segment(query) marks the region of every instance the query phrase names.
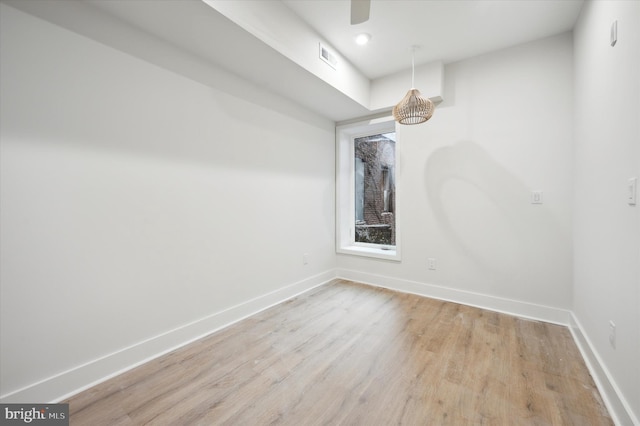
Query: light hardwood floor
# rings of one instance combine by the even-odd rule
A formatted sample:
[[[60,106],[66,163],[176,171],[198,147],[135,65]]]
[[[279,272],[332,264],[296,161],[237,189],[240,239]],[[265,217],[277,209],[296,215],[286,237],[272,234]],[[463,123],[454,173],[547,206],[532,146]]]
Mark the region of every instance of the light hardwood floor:
[[[83,392],[69,399],[71,425],[300,425],[609,425],[613,424],[567,328],[470,307],[339,280],[281,304]]]

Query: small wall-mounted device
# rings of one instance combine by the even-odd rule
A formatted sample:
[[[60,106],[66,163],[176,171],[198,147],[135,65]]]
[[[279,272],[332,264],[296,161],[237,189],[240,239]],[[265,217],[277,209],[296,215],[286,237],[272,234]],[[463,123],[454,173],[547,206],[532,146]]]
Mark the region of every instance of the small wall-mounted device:
[[[637,177],[633,177],[628,180],[628,196],[627,200],[629,205],[634,206],[636,205],[637,191]]]
[[[429,270],[436,270],[436,259],[434,258],[428,258],[427,261],[427,265]]]
[[[611,28],[610,39],[610,43],[613,48],[617,42],[617,20],[616,20],[612,23]]]
[[[536,191],[532,191],[531,196],[531,204],[543,204],[543,192],[539,190],[534,190]]]
[[[616,346],[616,325],[611,319],[609,322],[609,340],[611,345],[615,350]]]

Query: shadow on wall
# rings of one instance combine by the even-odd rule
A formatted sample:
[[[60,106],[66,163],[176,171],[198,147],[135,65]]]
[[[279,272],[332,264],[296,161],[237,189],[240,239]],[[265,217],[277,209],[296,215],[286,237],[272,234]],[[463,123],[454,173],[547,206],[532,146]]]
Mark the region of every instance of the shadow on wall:
[[[438,225],[455,248],[487,273],[486,278],[499,287],[498,279],[510,286],[525,279],[544,282],[548,285],[570,279],[570,251],[569,236],[545,206],[531,204],[531,190],[475,143],[462,141],[453,145],[438,149],[431,154],[426,165],[425,176],[429,201]]]

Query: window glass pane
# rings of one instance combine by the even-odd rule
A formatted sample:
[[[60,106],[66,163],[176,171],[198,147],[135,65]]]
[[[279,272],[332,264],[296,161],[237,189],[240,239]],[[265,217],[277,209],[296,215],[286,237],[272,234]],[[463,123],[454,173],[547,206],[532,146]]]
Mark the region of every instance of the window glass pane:
[[[355,160],[355,217],[356,223],[360,222],[364,222],[364,163],[361,158],[356,157]]]
[[[395,216],[394,212],[395,190],[395,133],[387,133],[367,136],[354,139],[355,173],[355,242],[395,246]]]

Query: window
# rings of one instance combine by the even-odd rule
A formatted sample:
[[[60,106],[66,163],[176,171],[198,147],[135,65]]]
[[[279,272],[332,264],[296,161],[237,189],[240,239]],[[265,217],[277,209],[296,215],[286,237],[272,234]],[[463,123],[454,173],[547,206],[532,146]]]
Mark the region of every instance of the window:
[[[337,204],[337,252],[395,260],[400,260],[398,223],[397,219],[398,203],[396,188],[396,175],[397,165],[395,123],[387,118],[383,120],[376,120],[338,127],[336,131],[337,155]]]
[[[355,242],[395,247],[395,218],[392,208],[394,194],[393,173],[395,166],[395,132],[376,134],[354,138],[355,184]]]

